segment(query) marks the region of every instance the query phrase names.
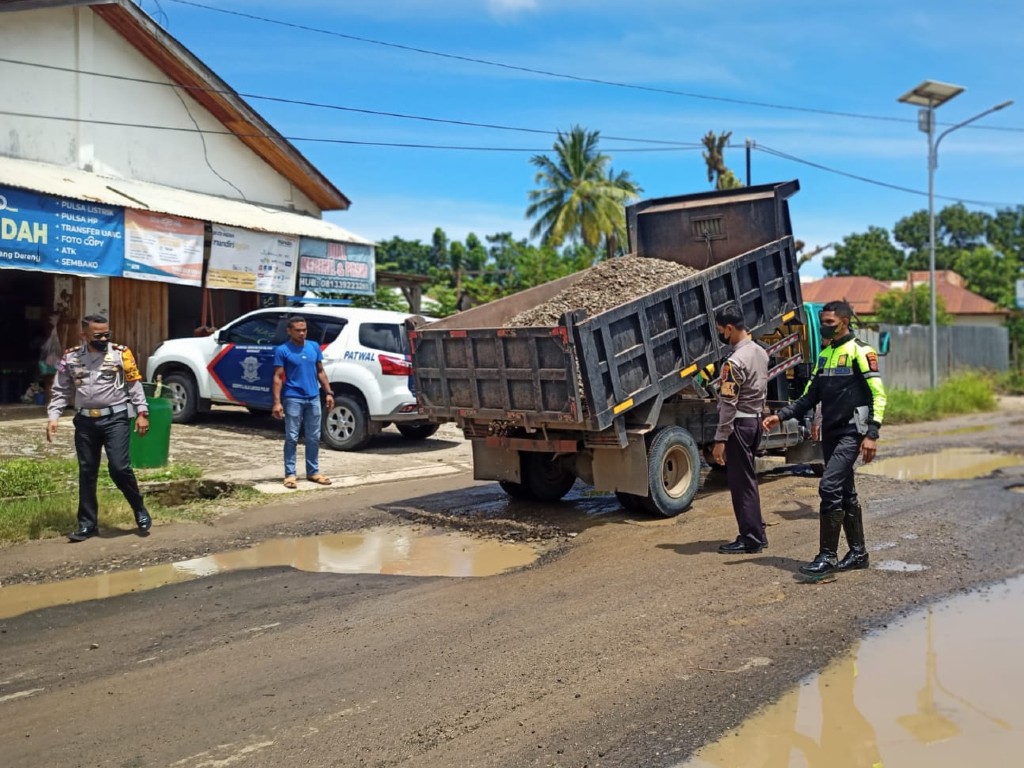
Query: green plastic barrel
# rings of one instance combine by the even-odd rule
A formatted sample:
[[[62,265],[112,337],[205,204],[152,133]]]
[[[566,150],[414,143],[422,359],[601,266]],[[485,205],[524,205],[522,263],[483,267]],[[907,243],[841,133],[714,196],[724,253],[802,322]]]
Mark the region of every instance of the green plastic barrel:
[[[172,419],[172,403],[169,390],[164,387],[159,396],[155,396],[154,384],[143,383],[149,408],[149,430],[143,438],[135,432],[135,420],[132,419],[129,451],[133,468],[152,468],[166,466],[169,461],[170,435]]]

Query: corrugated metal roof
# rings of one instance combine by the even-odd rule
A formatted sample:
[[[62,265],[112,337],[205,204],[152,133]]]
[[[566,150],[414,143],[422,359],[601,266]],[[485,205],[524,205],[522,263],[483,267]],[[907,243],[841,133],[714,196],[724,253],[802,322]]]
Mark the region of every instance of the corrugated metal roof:
[[[373,245],[372,241],[354,234],[335,224],[303,214],[135,180],[105,176],[72,168],[0,156],[0,184],[57,196],[167,214],[259,231],[316,238],[324,240]]]

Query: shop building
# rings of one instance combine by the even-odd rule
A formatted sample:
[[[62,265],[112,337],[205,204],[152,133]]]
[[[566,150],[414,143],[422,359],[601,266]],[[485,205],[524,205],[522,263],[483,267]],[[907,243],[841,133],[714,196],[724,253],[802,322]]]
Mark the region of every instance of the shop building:
[[[321,218],[324,212],[347,209],[350,200],[225,82],[130,0],[0,0],[0,321],[7,335],[0,353],[0,402],[12,402],[40,375],[41,352],[55,332],[63,348],[77,343],[80,317],[94,312],[108,316],[117,341],[131,346],[143,361],[163,339],[201,332],[258,306],[277,305],[308,290],[372,294],[376,283],[373,243]]]

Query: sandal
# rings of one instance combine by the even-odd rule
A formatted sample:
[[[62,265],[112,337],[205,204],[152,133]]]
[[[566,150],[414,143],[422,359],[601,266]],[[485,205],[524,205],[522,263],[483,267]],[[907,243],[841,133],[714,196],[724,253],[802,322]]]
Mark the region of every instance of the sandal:
[[[289,476],[284,479],[283,484],[286,488],[293,489],[297,488],[297,480],[295,476]]]
[[[315,474],[317,475],[308,476],[307,479],[309,481],[321,485],[332,485],[332,480],[321,474]]]

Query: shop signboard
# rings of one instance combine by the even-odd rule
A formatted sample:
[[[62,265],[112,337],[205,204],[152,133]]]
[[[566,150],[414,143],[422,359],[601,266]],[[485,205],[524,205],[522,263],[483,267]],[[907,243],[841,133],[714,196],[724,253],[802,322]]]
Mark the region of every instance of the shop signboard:
[[[370,295],[375,294],[375,258],[374,249],[372,245],[332,242],[305,237],[301,239],[299,266],[299,292],[310,291],[318,293],[340,293]]]
[[[207,274],[207,287],[288,295],[293,295],[299,244],[298,238],[279,234],[258,232],[217,224],[213,224],[210,258]]]
[[[204,231],[204,222],[169,215],[126,209],[125,214],[125,255],[123,276],[136,279],[156,281],[200,287],[202,282]]]
[[[122,276],[124,257],[124,208],[57,197],[4,186],[0,186],[0,268],[35,270],[90,276]]]

